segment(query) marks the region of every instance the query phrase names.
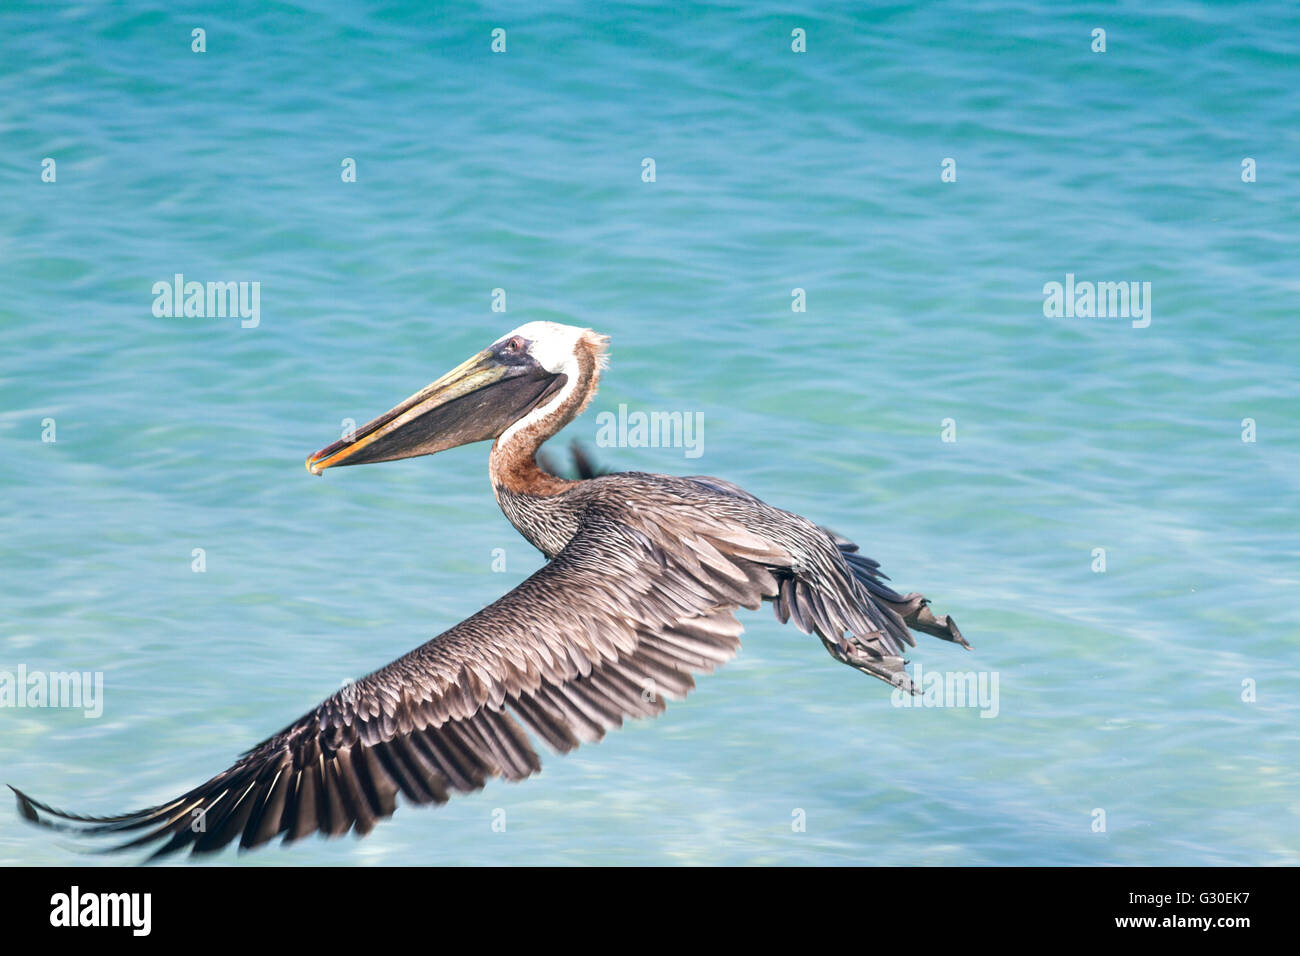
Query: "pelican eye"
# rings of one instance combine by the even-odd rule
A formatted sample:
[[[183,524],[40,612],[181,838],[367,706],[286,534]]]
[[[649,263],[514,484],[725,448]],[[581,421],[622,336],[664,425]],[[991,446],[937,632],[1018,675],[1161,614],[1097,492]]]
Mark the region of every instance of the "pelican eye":
[[[525,340],[519,336],[514,336],[504,343],[503,347],[506,352],[513,353],[520,353],[524,351],[526,344]]]

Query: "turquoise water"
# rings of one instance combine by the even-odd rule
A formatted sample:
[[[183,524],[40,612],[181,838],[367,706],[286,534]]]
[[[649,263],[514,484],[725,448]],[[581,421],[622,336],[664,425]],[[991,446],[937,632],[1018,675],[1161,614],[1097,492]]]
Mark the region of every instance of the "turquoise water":
[[[999,709],[891,707],[889,688],[830,660],[816,640],[750,612],[742,655],[654,722],[636,722],[517,785],[498,783],[437,810],[404,810],[365,840],[314,841],[242,856],[245,863],[1242,864],[1300,862],[1300,537],[1298,533],[1300,296],[1300,17],[1292,4],[941,5],[811,13],[760,2],[724,7],[432,7],[322,3],[247,5],[239,14],[182,13],[167,5],[6,5],[0,17],[0,592],[0,670],[102,671],[103,717],[68,709],[0,709],[2,779],[68,809],[107,814],[161,801],[203,780],[341,685],[438,633],[518,583],[541,563],[495,508],[486,479],[486,447],[310,478],[303,457],[398,401],[512,327],[537,318],[591,326],[612,336],[612,364],[593,408],[564,434],[595,445],[599,411],[660,410],[703,414],[702,456],[676,448],[594,448],[606,467],[720,475],[856,539],[904,589],[922,589],[959,622],[974,652],[923,638],[913,658],[927,670],[998,674]],[[1149,327],[1121,318],[1045,318],[1043,286],[1076,279],[1152,283]],[[193,280],[260,282],[260,320],[154,316],[153,283]],[[99,862],[24,824],[0,809],[0,863]],[[206,28],[207,53],[191,53],[192,28]],[[506,53],[490,52],[492,28],[507,29]],[[1107,29],[1106,53],[1091,52],[1093,27]],[[807,53],[791,52],[793,28],[807,30]]]

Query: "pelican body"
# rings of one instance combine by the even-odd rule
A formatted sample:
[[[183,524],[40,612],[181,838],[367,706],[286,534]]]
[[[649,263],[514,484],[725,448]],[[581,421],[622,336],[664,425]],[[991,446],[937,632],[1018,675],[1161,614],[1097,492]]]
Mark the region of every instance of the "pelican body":
[[[534,321],[511,332],[390,411],[307,459],[309,471],[427,455],[468,443],[492,440],[488,471],[496,501],[514,526],[549,562],[499,600],[399,659],[336,692],[309,713],[248,751],[233,766],[171,802],[117,817],[86,817],[55,810],[16,790],[20,812],[34,823],[83,833],[128,835],[113,850],[156,845],[155,856],[187,849],[197,854],[215,852],[237,839],[246,850],[281,836],[287,843],[311,834],[367,833],[396,810],[398,795],[415,804],[443,803],[454,793],[478,790],[493,776],[518,781],[541,769],[528,730],[558,753],[597,739],[629,717],[653,716],[694,687],[693,677],[728,661],[740,648],[737,610],[770,601],[779,620],[818,636],[835,660],[910,691],[903,653],[914,629],[968,647],[951,618],[934,616],[921,593],[899,594],[887,585],[878,563],[859,554],[856,545],[794,513],[779,510],[723,479],[624,472],[568,481],[538,465],[538,448],[586,408],[596,392],[609,340],[588,329]]]

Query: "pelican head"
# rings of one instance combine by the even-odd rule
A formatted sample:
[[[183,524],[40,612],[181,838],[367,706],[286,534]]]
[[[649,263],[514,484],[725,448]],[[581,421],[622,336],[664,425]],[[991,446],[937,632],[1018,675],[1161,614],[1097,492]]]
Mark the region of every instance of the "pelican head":
[[[318,476],[325,468],[401,459],[430,454],[471,443],[499,438],[511,425],[558,405],[575,383],[585,354],[599,359],[607,339],[587,329],[545,321],[535,321],[522,325],[379,417],[307,458],[306,468]]]

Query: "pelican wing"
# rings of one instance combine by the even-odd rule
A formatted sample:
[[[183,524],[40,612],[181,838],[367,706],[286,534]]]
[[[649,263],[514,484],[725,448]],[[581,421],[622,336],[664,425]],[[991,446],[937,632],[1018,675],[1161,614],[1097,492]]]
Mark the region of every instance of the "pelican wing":
[[[886,585],[877,563],[858,554],[856,545],[800,517],[777,509],[718,479],[621,474],[593,479],[577,532],[553,560],[496,602],[396,661],[337,692],[308,714],[249,751],[231,768],[169,803],[118,817],[86,817],[58,811],[16,791],[23,816],[40,824],[79,832],[132,834],[117,850],[160,843],[154,856],[180,851],[213,852],[236,840],[247,849],[281,836],[291,842],[315,832],[364,834],[395,811],[399,794],[415,804],[444,803],[452,793],[478,790],[493,776],[519,781],[541,768],[525,728],[560,753],[597,739],[628,717],[653,716],[694,687],[693,674],[709,671],[733,657],[740,645],[735,609],[772,601],[778,617],[818,636],[836,659],[883,680],[909,688],[902,655],[909,626],[965,645],[954,622],[932,616],[921,594],[899,595]]]
[[[859,553],[857,544],[800,516],[772,507],[732,482],[711,476],[693,476],[687,480],[713,496],[709,511],[727,511],[720,502],[731,499],[730,511],[739,523],[782,542],[789,560],[775,568],[779,590],[770,597],[778,621],[791,622],[804,633],[815,633],[834,659],[913,694],[915,690],[905,669],[904,649],[916,646],[909,628],[970,648],[954,621],[948,616],[936,617],[929,608],[929,600],[918,591],[902,595],[892,589],[878,562]]]
[[[255,847],[281,835],[289,842],[318,831],[333,837],[354,828],[361,835],[395,811],[398,793],[415,804],[442,803],[453,793],[479,790],[491,776],[519,780],[540,769],[540,761],[523,729],[527,727],[559,753],[600,738],[625,718],[656,715],[667,697],[680,698],[695,685],[691,674],[709,671],[734,656],[740,645],[736,606],[756,607],[779,587],[770,567],[790,561],[782,548],[732,523],[676,508],[656,524],[593,507],[574,538],[555,559],[493,604],[389,665],[340,690],[312,711],[243,755],[231,768],[169,803],[118,817],[85,817],[56,810],[17,791],[20,811],[30,820],[57,828],[104,834],[143,831],[112,850],[162,843],[155,857],[188,848],[197,854],[219,850],[237,838],[242,848]]]

